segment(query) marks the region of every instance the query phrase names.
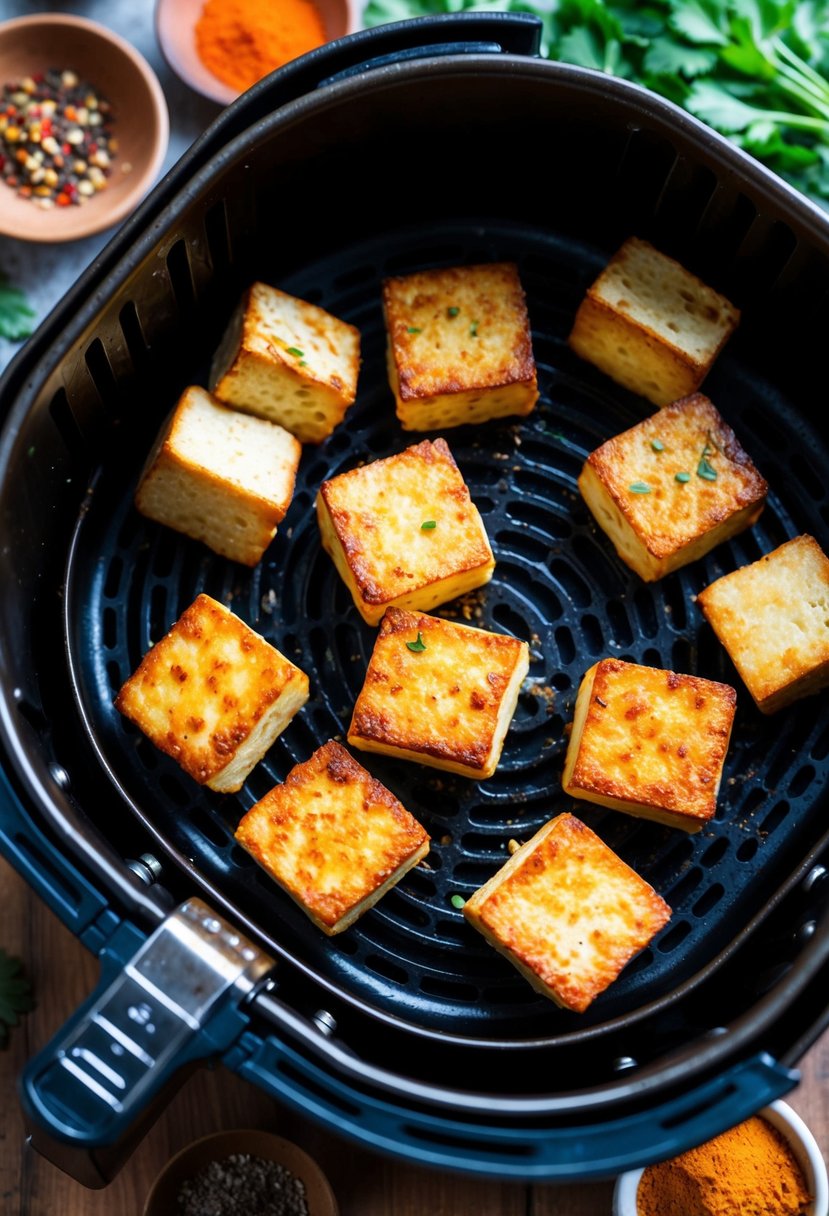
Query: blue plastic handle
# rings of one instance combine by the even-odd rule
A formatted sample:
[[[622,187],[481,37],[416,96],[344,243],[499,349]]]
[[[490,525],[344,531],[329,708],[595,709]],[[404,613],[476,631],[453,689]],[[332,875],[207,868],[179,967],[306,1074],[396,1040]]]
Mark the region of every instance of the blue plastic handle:
[[[686,1094],[649,1109],[594,1122],[527,1126],[514,1119],[503,1125],[475,1123],[446,1118],[437,1110],[405,1109],[377,1096],[360,1094],[288,1046],[272,1038],[263,1041],[246,1032],[239,1045],[250,1053],[242,1060],[237,1047],[225,1060],[234,1070],[281,1101],[371,1148],[428,1166],[486,1176],[541,1181],[571,1181],[614,1176],[620,1172],[671,1157],[739,1123],[795,1087],[800,1074],[782,1067],[766,1053],[758,1054]]]

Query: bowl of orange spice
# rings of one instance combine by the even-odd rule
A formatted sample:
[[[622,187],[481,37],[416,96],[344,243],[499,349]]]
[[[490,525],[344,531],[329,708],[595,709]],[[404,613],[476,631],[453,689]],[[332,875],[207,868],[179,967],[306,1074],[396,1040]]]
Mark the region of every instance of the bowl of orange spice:
[[[829,1211],[829,1190],[826,1164],[808,1127],[786,1103],[777,1101],[742,1123],[679,1157],[621,1175],[617,1180],[613,1200],[613,1216],[735,1216],[826,1216]]]
[[[318,46],[359,29],[359,16],[362,6],[357,0],[179,0],[158,0],[156,7],[156,31],[163,54],[173,71],[194,90],[222,105],[228,104],[270,72]]]

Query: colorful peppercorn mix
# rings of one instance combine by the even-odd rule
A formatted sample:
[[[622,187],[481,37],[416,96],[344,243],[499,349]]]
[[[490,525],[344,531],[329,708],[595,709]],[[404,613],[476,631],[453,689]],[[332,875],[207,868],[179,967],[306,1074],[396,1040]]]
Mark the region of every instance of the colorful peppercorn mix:
[[[7,185],[42,208],[62,207],[82,204],[106,186],[118,144],[112,135],[112,114],[110,104],[70,70],[51,69],[3,86],[0,102],[0,174]]]

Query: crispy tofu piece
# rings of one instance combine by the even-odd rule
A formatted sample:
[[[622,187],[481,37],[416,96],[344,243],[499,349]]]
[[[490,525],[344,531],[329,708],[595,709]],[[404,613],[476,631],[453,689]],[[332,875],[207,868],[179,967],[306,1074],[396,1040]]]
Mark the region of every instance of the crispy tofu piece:
[[[609,536],[620,558],[646,581],[653,581],[709,552],[712,548],[754,524],[764,508],[768,485],[708,397],[696,393],[665,408],[607,442],[590,454],[579,477],[579,488],[598,524]]]
[[[275,422],[294,434],[301,442],[321,443],[341,421],[355,399],[360,360],[360,331],[318,307],[258,281],[249,288],[229,323],[210,370],[210,388],[219,399],[235,408]]]
[[[301,444],[281,426],[228,409],[200,387],[187,388],[160,434],[144,468],[135,498],[136,508],[147,517],[202,542],[221,555],[252,567],[261,559],[291,503],[301,451]]]
[[[768,715],[796,700],[815,693],[829,684],[829,559],[812,536],[802,535],[787,542],[755,562],[718,579],[695,598],[741,676],[759,709]]]
[[[115,707],[138,726],[160,750],[173,757],[194,780],[219,792],[238,791],[249,773],[309,697],[309,678],[222,604],[202,593],[146,656],[116,696]]]
[[[429,852],[430,838],[421,825],[383,785],[372,777],[342,746],[332,741],[319,748],[308,760],[294,767],[285,780],[252,807],[239,824],[235,837],[294,900],[320,929],[330,936],[344,930],[373,905]]]
[[[522,640],[391,607],[384,616],[348,733],[348,743],[364,751],[392,755],[473,778],[485,778],[494,774],[529,664],[528,646]]]
[[[323,547],[329,553],[364,619],[371,625],[378,624],[388,606],[428,610],[489,582],[496,564],[482,521],[445,440],[433,441],[426,440],[396,455],[350,470],[322,483],[317,499],[317,512]]]
[[[636,237],[627,240],[589,289],[578,310],[569,340],[570,348],[625,387],[662,407],[698,389],[720,350],[739,322],[740,312],[729,301],[675,261]]]
[[[562,779],[563,788],[568,795],[694,833],[713,817],[736,707],[736,690],[719,682],[606,658],[589,669],[580,685]]]
[[[538,398],[536,371],[525,298],[516,266],[508,262],[425,271],[384,281],[383,300],[388,338],[388,372],[398,417],[404,430],[429,430],[485,421],[505,416],[529,414]]]
[[[463,915],[487,940],[512,963],[538,992],[566,1008],[581,1013],[612,983],[635,954],[644,948],[670,919],[671,910],[664,900],[593,832],[573,815],[561,814],[547,823],[507,861],[505,865],[464,904]]]

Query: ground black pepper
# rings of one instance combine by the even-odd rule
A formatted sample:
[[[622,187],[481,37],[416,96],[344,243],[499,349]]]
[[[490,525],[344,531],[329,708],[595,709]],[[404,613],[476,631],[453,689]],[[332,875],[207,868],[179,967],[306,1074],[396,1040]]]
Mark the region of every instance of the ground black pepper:
[[[304,1183],[281,1164],[245,1154],[234,1154],[224,1159],[212,1162],[196,1176],[182,1184],[177,1197],[177,1216],[309,1216]]]
[[[0,98],[0,174],[7,185],[42,208],[81,205],[106,186],[118,144],[112,134],[112,110],[108,101],[97,95],[93,87],[80,79],[74,71],[51,69],[3,86]]]

